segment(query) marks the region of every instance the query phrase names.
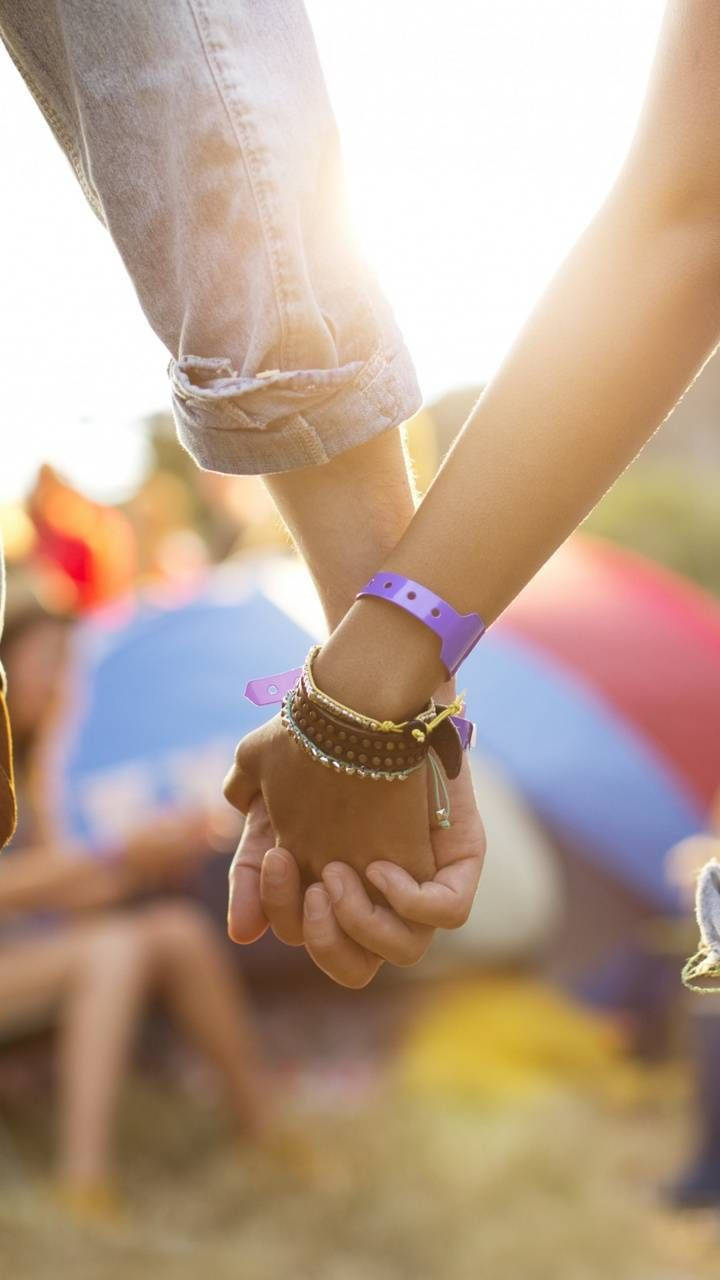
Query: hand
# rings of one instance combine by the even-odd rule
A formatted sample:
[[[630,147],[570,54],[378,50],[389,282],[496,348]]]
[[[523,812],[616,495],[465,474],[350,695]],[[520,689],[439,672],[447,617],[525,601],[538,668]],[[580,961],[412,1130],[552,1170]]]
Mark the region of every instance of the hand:
[[[319,879],[326,864],[340,859],[361,873],[374,860],[390,857],[418,880],[432,879],[436,868],[430,833],[430,811],[425,766],[402,781],[376,781],[334,771],[315,760],[287,733],[277,716],[241,741],[223,789],[228,802],[246,814],[255,796],[261,791],[277,844],[292,851],[305,886]]]
[[[472,787],[469,765],[466,757],[459,778],[447,784],[451,801],[452,827],[431,829],[430,838],[437,870],[433,878],[422,883],[393,863],[380,861],[367,867],[366,875],[394,910],[372,902],[359,875],[345,863],[329,862],[322,873],[322,883],[314,884],[304,897],[299,867],[287,849],[270,847],[276,837],[260,794],[250,804],[244,832],[230,871],[229,934],[237,943],[250,943],[263,934],[270,924],[278,938],[290,945],[305,945],[317,965],[337,982],[358,989],[371,981],[385,958],[401,966],[416,963],[427,951],[436,927],[455,928],[464,923],[471,908],[485,853],[485,838]],[[338,881],[343,886],[340,898],[336,891]]]

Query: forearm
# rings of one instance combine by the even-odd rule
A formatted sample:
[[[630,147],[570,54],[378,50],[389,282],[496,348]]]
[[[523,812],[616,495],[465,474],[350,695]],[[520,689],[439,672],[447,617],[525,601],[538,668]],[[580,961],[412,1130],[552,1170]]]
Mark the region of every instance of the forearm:
[[[716,155],[720,133],[720,12],[706,1],[673,5],[660,66],[639,137],[617,188],[573,251],[535,311],[503,367],[488,388],[399,545],[381,565],[422,581],[463,612],[474,610],[490,623],[597,501],[670,410],[717,343],[720,332],[720,175]],[[331,691],[338,689],[368,713],[400,716],[415,709],[440,678],[437,640],[405,614],[374,600],[357,601],[324,650],[319,674]],[[668,104],[674,108],[674,137],[668,135]],[[349,654],[362,652],[362,662],[348,662]]]
[[[132,876],[121,863],[92,863],[81,853],[56,851],[42,848],[28,848],[16,852],[4,859],[0,871],[0,916],[43,910],[72,910],[104,905],[122,898],[130,891]]]
[[[342,454],[325,465],[266,476],[266,485],[311,574],[319,594],[330,630],[340,621],[352,603],[355,593],[392,551],[407,528],[415,510],[415,497],[400,430],[395,429],[382,433],[364,445]]]
[[[384,566],[420,578],[464,612],[476,609],[487,623],[492,622],[552,552],[580,522],[662,422],[714,348],[720,335],[720,240],[692,223],[650,227],[639,222],[628,194],[603,211],[569,259],[477,407],[410,529]]]

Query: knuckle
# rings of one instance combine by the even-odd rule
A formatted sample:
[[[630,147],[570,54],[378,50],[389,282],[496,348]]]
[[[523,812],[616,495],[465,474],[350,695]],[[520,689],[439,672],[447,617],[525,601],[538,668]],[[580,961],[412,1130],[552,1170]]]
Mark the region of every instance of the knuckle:
[[[233,758],[236,765],[241,766],[244,760],[247,760],[252,750],[256,735],[256,731],[251,731],[242,738],[236,745]]]
[[[249,801],[249,778],[239,768],[233,767],[224,780],[222,789],[225,800],[235,807],[241,805],[246,808]]]

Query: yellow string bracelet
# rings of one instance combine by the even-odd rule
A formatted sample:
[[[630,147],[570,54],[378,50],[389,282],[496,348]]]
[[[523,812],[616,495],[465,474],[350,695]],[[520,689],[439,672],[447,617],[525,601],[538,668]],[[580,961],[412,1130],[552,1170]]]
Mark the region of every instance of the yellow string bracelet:
[[[303,669],[303,677],[306,684],[309,696],[328,709],[352,719],[359,725],[374,731],[403,734],[409,728],[412,735],[417,741],[423,742],[442,721],[450,716],[461,714],[464,707],[465,693],[458,695],[449,706],[437,712],[434,700],[430,700],[428,707],[411,719],[403,722],[395,722],[391,720],[378,720],[367,716],[345,705],[319,689],[313,675],[312,665],[321,648],[319,644],[312,647],[306,658]]]
[[[420,717],[428,713],[423,713],[407,724],[413,726],[410,730],[412,737],[421,742],[425,740],[439,724],[448,717],[461,714],[465,704],[465,691],[439,712],[429,721],[426,721]]]

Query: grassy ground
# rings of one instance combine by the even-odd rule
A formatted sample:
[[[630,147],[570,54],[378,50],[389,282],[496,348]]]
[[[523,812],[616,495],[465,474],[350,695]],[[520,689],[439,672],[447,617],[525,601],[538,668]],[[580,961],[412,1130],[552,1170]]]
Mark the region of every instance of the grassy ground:
[[[0,1148],[0,1276],[14,1280],[204,1280],[424,1280],[716,1280],[720,1266],[720,1219],[709,1213],[684,1218],[664,1212],[655,1196],[658,1183],[675,1170],[687,1143],[682,1100],[669,1089],[651,1090],[645,1099],[619,1105],[566,1094],[535,1101],[531,1106],[444,1108],[434,1102],[383,1097],[354,1106],[305,1114],[302,1124],[318,1156],[313,1174],[304,1175],[236,1148],[222,1131],[221,1117],[150,1082],[135,1081],[123,1106],[121,1168],[127,1206],[125,1219],[112,1226],[77,1226],[58,1213],[40,1177],[50,1140],[47,1117],[14,1124]]]

